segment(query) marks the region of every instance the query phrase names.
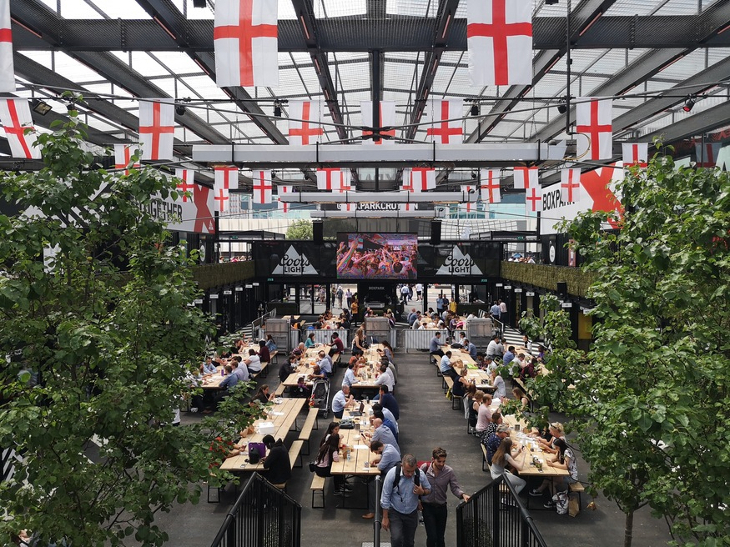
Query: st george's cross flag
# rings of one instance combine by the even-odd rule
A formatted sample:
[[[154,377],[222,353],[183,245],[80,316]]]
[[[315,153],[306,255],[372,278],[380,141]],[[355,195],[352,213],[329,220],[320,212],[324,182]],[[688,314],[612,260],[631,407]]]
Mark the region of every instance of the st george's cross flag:
[[[497,169],[480,169],[479,176],[480,182],[479,187],[481,200],[486,203],[501,203],[501,170]]]
[[[584,150],[579,142],[578,148],[578,155],[584,160],[598,160],[609,159],[613,158],[612,147],[612,99],[588,98],[579,98],[576,107],[576,132],[585,135],[588,139],[587,155],[581,156]]]
[[[277,187],[278,196],[281,197],[282,195],[291,194],[292,192],[293,186],[289,185],[281,185]],[[291,203],[281,201],[280,199],[277,199],[278,203],[278,209],[285,214],[289,212],[290,207]]]
[[[714,168],[717,164],[718,154],[722,145],[720,142],[712,142],[710,143],[706,142],[704,143],[698,143],[695,145],[696,151],[696,166],[699,167]]]
[[[526,196],[525,200],[526,206],[526,213],[538,212],[542,211],[542,188],[538,185],[535,187],[531,187],[526,190]]]
[[[514,189],[522,189],[526,190],[530,188],[536,188],[539,186],[538,175],[538,167],[532,167],[528,168],[524,167],[514,167]]]
[[[399,203],[399,210],[402,211],[407,212],[416,211],[417,209],[417,204],[413,203]]]
[[[428,101],[428,105],[425,111],[422,119],[422,123],[429,122],[426,126],[427,141],[442,144],[460,144],[463,140],[463,128],[462,124],[463,110],[463,99],[455,100],[434,100]]]
[[[404,170],[404,182],[403,189],[407,189],[412,192],[423,192],[435,189],[436,187],[436,176],[434,168],[421,168],[416,167]]]
[[[580,178],[581,172],[580,168],[561,169],[561,201],[567,204],[578,202],[580,200],[581,190]]]
[[[253,204],[268,204],[272,203],[272,192],[273,188],[272,175],[272,170],[253,170],[252,173]]]
[[[141,163],[137,162],[132,164],[132,157],[139,147],[137,143],[132,144],[114,144],[115,165],[115,169],[120,170],[124,169],[124,175],[129,175],[129,168],[139,168]]]
[[[254,86],[278,87],[278,2],[269,0],[217,0],[215,8],[214,33],[214,40],[216,75],[216,82],[219,87]]]
[[[323,141],[324,130],[321,125],[322,115],[322,101],[315,101],[289,100],[289,130],[288,137],[290,145],[308,145]]]
[[[10,0],[0,0],[0,92],[14,92],[16,88],[14,73],[14,67],[12,37],[11,29]]]
[[[238,189],[238,168],[229,166],[214,167],[214,193],[215,209],[221,213],[224,213],[230,210],[230,189]]]
[[[317,170],[316,174],[317,178],[317,189],[337,192],[351,191],[351,172],[349,169],[329,168],[322,168]]]
[[[469,73],[473,87],[499,85],[532,84],[532,4],[532,0],[469,0],[467,4],[467,42],[469,62]]]
[[[186,202],[190,200],[195,188],[194,179],[195,170],[189,169],[184,169],[180,168],[175,170],[175,176],[179,181],[176,188],[181,194],[182,201]],[[185,194],[189,194],[189,196]]]
[[[357,211],[357,203],[338,203],[337,206],[339,211],[353,212]]]
[[[379,125],[375,129],[378,135],[384,136],[387,138],[382,138],[376,143],[373,138],[373,130],[364,128],[373,128],[373,101],[363,101],[361,104],[362,124],[363,128],[362,136],[363,144],[369,145],[376,144],[394,144],[396,117],[396,103],[393,101],[380,101],[380,108]]]
[[[477,201],[467,201],[467,202],[459,204],[459,209],[463,212],[471,213],[477,211]],[[460,188],[463,195],[468,200],[469,193],[475,189],[471,185],[461,185]]]
[[[139,136],[142,160],[173,160],[174,126],[175,106],[173,99],[155,99],[153,100],[141,100],[139,104]]]
[[[2,98],[0,101],[0,122],[2,122],[10,147],[13,158],[38,159],[42,158],[41,151],[36,145],[36,135],[33,130],[26,135],[26,130],[30,129],[34,130],[29,103],[27,99],[13,98]]]
[[[648,143],[623,143],[622,145],[623,167],[638,167],[645,168],[648,164]]]

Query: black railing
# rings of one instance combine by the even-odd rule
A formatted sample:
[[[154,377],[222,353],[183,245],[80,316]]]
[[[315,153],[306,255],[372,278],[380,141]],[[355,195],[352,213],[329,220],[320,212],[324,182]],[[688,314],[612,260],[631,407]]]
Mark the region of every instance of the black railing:
[[[301,506],[289,496],[271,484],[255,472],[246,483],[241,494],[228,514],[211,547],[300,547],[301,531]]]
[[[500,477],[472,496],[468,502],[457,507],[457,544],[461,547],[547,547],[528,512],[510,484]]]

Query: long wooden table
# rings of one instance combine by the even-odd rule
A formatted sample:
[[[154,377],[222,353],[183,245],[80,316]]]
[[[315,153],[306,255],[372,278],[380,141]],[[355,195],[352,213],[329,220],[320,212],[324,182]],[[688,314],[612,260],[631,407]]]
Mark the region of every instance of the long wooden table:
[[[517,420],[514,415],[503,416],[504,421],[512,428],[511,435],[514,445],[518,443],[526,447],[525,449],[516,455],[515,460],[522,466],[523,470],[519,472],[519,476],[530,477],[539,476],[550,479],[560,476],[568,476],[570,472],[566,469],[557,468],[547,465],[545,459],[553,455],[543,452],[540,444],[536,438],[532,437],[527,434],[528,429],[525,420]],[[539,468],[535,461],[540,463],[542,469]],[[519,424],[520,431],[515,430]]]
[[[291,398],[281,399],[277,398],[272,406],[267,407],[268,413],[265,417],[256,421],[254,425],[257,429],[256,433],[249,435],[238,442],[236,446],[245,449],[240,455],[225,459],[221,465],[221,469],[234,472],[251,472],[264,470],[263,463],[251,464],[248,460],[248,450],[247,446],[249,442],[262,442],[264,434],[259,433],[258,428],[262,422],[273,422],[275,430],[272,434],[275,439],[284,439],[289,431],[296,422],[298,415],[308,400],[301,398]]]
[[[285,387],[296,387],[298,384],[299,377],[305,376],[305,384],[311,388],[314,382],[307,376],[312,373],[313,365],[316,363],[319,351],[323,350],[328,355],[331,346],[327,345],[319,345],[316,347],[307,349],[300,362],[295,372],[292,373],[282,382]]]

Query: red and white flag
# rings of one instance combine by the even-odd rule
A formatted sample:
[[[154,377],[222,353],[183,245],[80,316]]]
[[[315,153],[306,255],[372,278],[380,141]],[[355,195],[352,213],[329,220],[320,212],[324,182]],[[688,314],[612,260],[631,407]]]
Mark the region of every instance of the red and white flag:
[[[253,204],[268,204],[272,203],[272,193],[273,187],[271,170],[252,170],[253,188]]]
[[[194,179],[195,170],[189,169],[176,169],[175,173],[175,177],[179,179],[176,189],[181,193],[183,202],[189,201],[190,199],[186,193],[189,193],[192,197],[195,188]]]
[[[535,188],[539,186],[538,177],[538,167],[532,167],[528,168],[524,167],[514,167],[514,189],[524,189]]]
[[[324,133],[321,123],[322,115],[322,101],[311,101],[289,100],[289,143],[292,145],[307,145],[322,141]]]
[[[428,141],[443,144],[463,143],[463,127],[462,123],[463,111],[463,100],[459,99],[457,100],[430,100],[422,121],[431,123],[426,129]]]
[[[220,186],[226,190],[237,189],[239,188],[238,173],[238,168],[234,166],[219,166],[214,168],[214,179],[216,187]]]
[[[339,211],[353,212],[357,211],[357,204],[355,203],[338,203],[337,205]]]
[[[216,183],[214,187],[214,195],[215,207],[218,212],[223,213],[227,212],[230,208],[230,191],[222,186],[220,186]]]
[[[538,212],[542,211],[542,188],[539,186],[535,187],[527,188],[526,195],[526,212],[529,213],[534,212]]]
[[[584,159],[593,160],[611,159],[613,155],[612,150],[612,99],[580,98],[576,105],[576,132],[583,134],[588,138],[588,152]]]
[[[210,195],[212,191],[209,187],[202,185],[194,184],[193,196],[193,200],[196,210],[195,215],[194,232],[199,233],[204,233],[215,234],[215,222],[213,213],[211,209]]]
[[[373,144],[395,144],[396,104],[394,101],[380,101],[380,107],[379,128],[374,129],[383,129],[377,132],[380,136],[386,136],[386,138],[382,138],[377,143],[372,139],[373,131],[363,129],[362,135],[364,144],[372,145]],[[362,125],[365,127],[372,128],[373,122],[373,101],[361,101]],[[387,136],[393,137],[390,140]]]
[[[142,151],[141,160],[174,160],[173,150],[174,134],[174,123],[175,109],[174,102],[162,102],[158,100],[145,100],[139,102],[139,138]]]
[[[648,143],[622,143],[623,161],[623,166],[626,167],[637,166],[643,168],[647,167],[648,161]]]
[[[501,170],[497,169],[480,169],[480,197],[483,202],[492,203],[501,203]]]
[[[289,185],[281,185],[277,187],[278,197],[283,195],[292,193],[293,186]],[[279,198],[278,201],[278,209],[284,213],[288,213],[290,208],[290,203],[286,202],[282,202]]]
[[[696,166],[701,167],[712,168],[716,167],[718,154],[722,145],[718,142],[706,143],[698,143],[695,145],[696,149]]]
[[[0,0],[0,92],[14,92],[16,88],[14,73],[14,66],[11,27],[10,4],[10,0]]]
[[[399,210],[402,211],[406,212],[415,211],[417,210],[417,204],[413,203],[399,203]]]
[[[351,191],[351,172],[349,169],[329,168],[323,168],[321,169],[317,169],[317,185],[318,189],[337,192]]]
[[[120,170],[124,169],[124,175],[129,175],[129,168],[139,168],[141,163],[137,162],[131,164],[133,155],[140,146],[137,144],[114,144],[115,165],[115,169]]]
[[[477,211],[477,201],[466,201],[468,202],[458,204],[461,211],[469,213]],[[463,195],[465,199],[469,199],[469,193],[475,189],[471,186],[467,185],[461,185],[460,188]]]
[[[424,192],[428,190],[432,190],[436,188],[436,176],[434,168],[412,168],[404,171],[404,182],[403,189],[406,189],[412,192]],[[406,184],[405,180],[409,180],[408,184]]]
[[[567,204],[579,201],[580,197],[580,191],[581,187],[580,182],[581,170],[578,168],[561,169],[561,201]]]
[[[467,41],[469,56],[469,73],[473,86],[532,84],[532,4],[532,0],[470,0],[467,4]]]
[[[30,107],[27,99],[4,98],[0,100],[0,121],[3,125],[11,150],[12,155],[16,158],[34,159],[38,159],[42,158],[40,149],[35,146],[36,140],[36,134],[33,132],[25,134],[26,129],[34,129]]]
[[[217,0],[215,8],[214,35],[216,82],[219,87],[254,86],[278,87],[278,2],[270,0]]]

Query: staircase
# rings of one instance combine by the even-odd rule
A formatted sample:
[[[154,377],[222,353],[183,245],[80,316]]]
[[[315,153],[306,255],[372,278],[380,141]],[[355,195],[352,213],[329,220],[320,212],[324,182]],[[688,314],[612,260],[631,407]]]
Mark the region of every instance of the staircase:
[[[502,336],[505,340],[504,348],[506,352],[508,347],[512,345],[516,347],[523,345],[523,335],[516,329],[510,326],[505,326],[503,331]],[[535,358],[538,354],[537,347],[537,343],[533,342],[530,352]]]

